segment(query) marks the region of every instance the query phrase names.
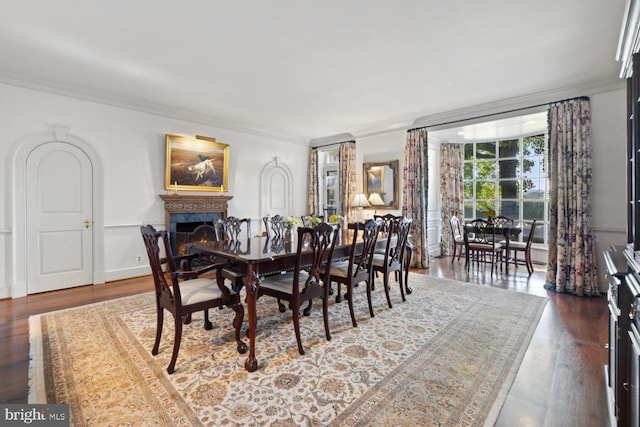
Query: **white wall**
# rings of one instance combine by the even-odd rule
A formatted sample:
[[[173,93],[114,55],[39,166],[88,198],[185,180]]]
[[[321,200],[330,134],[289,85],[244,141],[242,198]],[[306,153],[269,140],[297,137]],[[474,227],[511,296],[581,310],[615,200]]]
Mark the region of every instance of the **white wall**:
[[[309,150],[307,146],[164,117],[38,91],[0,84],[0,115],[3,119],[0,131],[0,154],[4,160],[0,190],[0,298],[11,296],[16,256],[11,247],[13,196],[11,169],[12,157],[20,144],[32,134],[51,131],[54,125],[67,126],[70,134],[80,138],[92,146],[101,158],[104,169],[105,277],[107,281],[147,274],[146,255],[139,232],[139,226],[145,222],[160,227],[164,227],[164,203],[158,196],[167,192],[164,188],[165,168],[165,134],[192,135],[207,135],[229,145],[229,191],[225,194],[234,196],[229,205],[229,215],[260,218],[260,175],[264,166],[276,156],[290,168],[295,179],[293,185],[293,215],[302,215],[306,208],[306,189]],[[137,263],[137,255],[143,255],[143,263]]]

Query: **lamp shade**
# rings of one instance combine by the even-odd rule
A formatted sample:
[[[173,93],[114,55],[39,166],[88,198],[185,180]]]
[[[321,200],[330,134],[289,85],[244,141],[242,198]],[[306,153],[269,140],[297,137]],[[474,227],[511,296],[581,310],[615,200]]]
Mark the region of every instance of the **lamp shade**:
[[[369,202],[368,202],[365,194],[361,193],[357,193],[354,197],[351,204],[352,207],[357,208],[369,207],[370,206]]]
[[[375,206],[378,205],[385,205],[385,203],[382,199],[379,193],[371,193],[368,200],[370,204]]]

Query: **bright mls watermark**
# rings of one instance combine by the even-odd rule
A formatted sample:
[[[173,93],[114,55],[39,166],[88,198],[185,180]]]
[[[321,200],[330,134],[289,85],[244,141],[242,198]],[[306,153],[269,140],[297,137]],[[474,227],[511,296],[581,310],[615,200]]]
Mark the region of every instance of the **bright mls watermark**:
[[[54,426],[69,427],[69,406],[62,404],[0,404],[0,425],[5,426],[22,426],[26,425],[54,427]]]

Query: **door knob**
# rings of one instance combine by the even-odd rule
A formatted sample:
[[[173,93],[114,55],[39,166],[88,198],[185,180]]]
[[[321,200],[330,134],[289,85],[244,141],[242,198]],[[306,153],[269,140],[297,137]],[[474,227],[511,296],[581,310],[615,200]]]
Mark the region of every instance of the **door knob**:
[[[84,222],[85,228],[89,228],[91,223],[91,221],[89,220],[85,220]]]

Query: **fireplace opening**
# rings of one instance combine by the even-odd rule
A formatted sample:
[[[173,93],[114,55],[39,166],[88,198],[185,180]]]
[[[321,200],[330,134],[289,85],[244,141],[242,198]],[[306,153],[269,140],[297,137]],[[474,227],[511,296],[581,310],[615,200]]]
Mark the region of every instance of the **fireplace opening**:
[[[174,254],[179,255],[183,255],[187,253],[186,248],[187,243],[214,241],[217,240],[214,223],[211,221],[192,221],[188,222],[176,222],[173,243],[172,241]]]

